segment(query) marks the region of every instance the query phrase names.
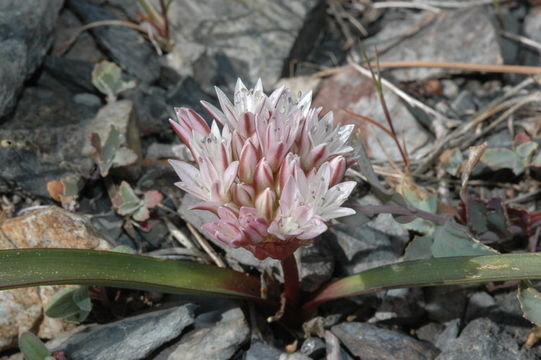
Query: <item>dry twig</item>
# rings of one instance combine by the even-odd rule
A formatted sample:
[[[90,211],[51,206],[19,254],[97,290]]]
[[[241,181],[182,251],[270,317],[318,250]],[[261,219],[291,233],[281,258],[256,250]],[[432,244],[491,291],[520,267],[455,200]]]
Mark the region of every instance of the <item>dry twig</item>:
[[[214,250],[210,245],[206,239],[202,236],[201,235],[194,226],[187,222],[187,226],[190,231],[201,246],[203,249],[211,258],[218,267],[225,268],[226,266],[224,262]]]

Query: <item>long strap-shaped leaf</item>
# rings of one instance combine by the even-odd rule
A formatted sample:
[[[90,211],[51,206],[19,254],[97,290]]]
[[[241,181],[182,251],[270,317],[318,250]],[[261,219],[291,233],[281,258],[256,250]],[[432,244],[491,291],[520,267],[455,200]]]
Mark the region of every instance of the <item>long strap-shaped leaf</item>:
[[[536,279],[541,279],[541,253],[526,253],[522,254],[513,254],[438,258],[403,262],[379,267],[346,277],[331,283],[326,286],[304,306],[304,313],[309,314],[321,303],[338,298],[375,292],[381,290],[396,288],[424,286],[462,284],[509,280]]]
[[[72,284],[90,284],[175,293],[191,293],[243,298],[253,300],[260,300],[260,286],[259,279],[240,272],[205,265],[105,251],[66,249],[19,249],[17,250],[0,250],[0,290],[41,285]]]

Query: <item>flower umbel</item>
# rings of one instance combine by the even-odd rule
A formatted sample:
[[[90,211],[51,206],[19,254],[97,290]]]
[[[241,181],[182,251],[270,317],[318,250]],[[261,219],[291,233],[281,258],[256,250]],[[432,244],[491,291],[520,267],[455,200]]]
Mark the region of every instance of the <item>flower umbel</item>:
[[[353,148],[348,144],[353,125],[335,126],[331,112],[320,118],[321,109],[311,108],[311,92],[297,101],[292,100],[290,91],[282,87],[276,90],[269,96],[265,95],[259,80],[254,89],[247,89],[239,78],[236,86],[233,104],[220,89],[216,89],[221,109],[205,102],[201,103],[214,119],[210,128],[201,116],[191,109],[183,108],[176,109],[178,122],[170,120],[171,125],[179,137],[190,149],[196,162],[196,167],[182,161],[170,160],[181,181],[175,185],[203,201],[194,208],[212,211],[218,218],[202,227],[216,240],[233,247],[243,247],[261,259],[268,257],[282,260],[293,253],[299,246],[307,244],[327,229],[325,222],[331,219],[353,214],[353,210],[341,206],[354,188],[355,183],[351,181],[342,182],[345,171],[352,161]],[[217,123],[222,125],[221,131]]]

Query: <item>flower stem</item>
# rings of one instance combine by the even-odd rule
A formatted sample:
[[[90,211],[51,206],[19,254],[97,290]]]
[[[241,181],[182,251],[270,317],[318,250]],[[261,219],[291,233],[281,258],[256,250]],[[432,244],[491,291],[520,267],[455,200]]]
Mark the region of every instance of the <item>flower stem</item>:
[[[299,275],[298,271],[297,264],[294,254],[292,254],[285,258],[286,259],[281,260],[281,264],[284,276],[284,289],[283,294],[286,300],[286,306],[289,308],[297,308],[299,301]]]

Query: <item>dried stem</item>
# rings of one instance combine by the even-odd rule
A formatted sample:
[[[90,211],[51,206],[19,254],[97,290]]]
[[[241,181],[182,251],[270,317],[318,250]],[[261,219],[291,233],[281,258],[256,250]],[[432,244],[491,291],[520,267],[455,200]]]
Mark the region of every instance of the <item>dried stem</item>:
[[[376,86],[377,93],[386,119],[389,127],[390,133],[392,134],[392,138],[396,145],[404,162],[405,169],[407,174],[411,173],[410,172],[410,161],[408,155],[404,150],[403,146],[401,145],[394,127],[394,124],[389,110],[384,97],[383,90],[381,74],[379,71],[379,60],[378,63],[378,73],[376,74],[373,69],[370,63],[368,62],[368,67],[373,79]]]
[[[479,72],[506,73],[531,74],[541,74],[541,68],[532,66],[510,65],[479,64],[452,62],[417,61],[395,61],[393,62],[383,62],[378,65],[382,68],[414,68],[418,67],[431,68],[438,68],[458,70],[463,70]]]

